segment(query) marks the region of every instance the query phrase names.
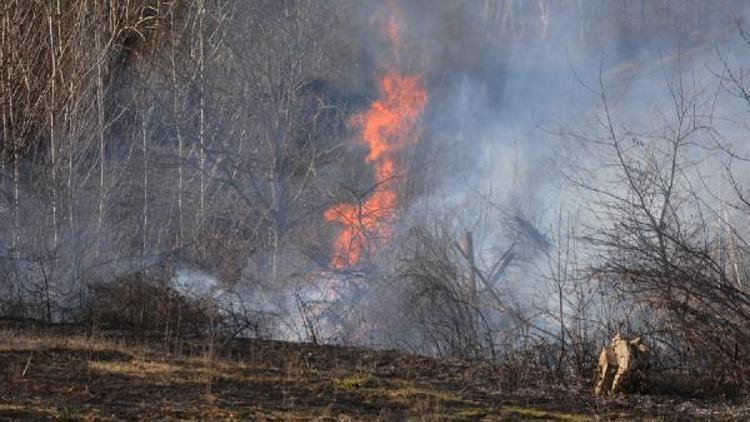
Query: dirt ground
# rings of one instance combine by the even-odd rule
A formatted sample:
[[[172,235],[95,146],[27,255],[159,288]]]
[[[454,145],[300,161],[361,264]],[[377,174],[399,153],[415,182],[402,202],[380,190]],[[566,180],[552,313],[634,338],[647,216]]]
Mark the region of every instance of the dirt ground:
[[[737,420],[750,418],[747,406],[686,401],[675,398],[643,396],[607,400],[593,399],[588,384],[576,383],[566,386],[530,385],[507,387],[500,368],[454,360],[441,360],[395,352],[266,341],[243,341],[221,348],[222,353],[214,352],[207,341],[188,344],[178,353],[168,352],[156,340],[141,341],[115,334],[87,336],[75,328],[43,328],[16,324],[0,326],[0,419],[17,420],[306,420],[333,421],[375,420],[386,421],[411,420],[550,420],[573,421],[596,420],[683,420],[688,419]]]

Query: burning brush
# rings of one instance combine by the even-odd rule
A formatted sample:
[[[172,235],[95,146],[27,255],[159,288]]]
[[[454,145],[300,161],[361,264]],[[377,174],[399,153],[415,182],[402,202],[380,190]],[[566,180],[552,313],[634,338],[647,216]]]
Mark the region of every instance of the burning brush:
[[[420,75],[406,75],[398,72],[391,63],[379,77],[379,98],[372,103],[367,110],[353,117],[352,124],[361,129],[360,139],[369,149],[366,161],[374,170],[375,187],[369,196],[360,204],[336,204],[324,213],[325,220],[340,222],[343,227],[334,241],[331,265],[335,270],[343,270],[356,265],[365,251],[374,251],[391,237],[391,231],[398,207],[398,177],[404,173],[400,157],[404,150],[418,142],[420,134],[418,123],[427,103],[428,96]],[[401,14],[393,1],[389,1],[389,17],[379,25],[391,48],[398,53],[401,43]]]

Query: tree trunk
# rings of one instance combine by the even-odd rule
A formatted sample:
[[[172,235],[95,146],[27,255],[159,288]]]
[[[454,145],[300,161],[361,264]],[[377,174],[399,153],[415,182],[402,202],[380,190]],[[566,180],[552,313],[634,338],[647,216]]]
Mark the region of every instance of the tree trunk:
[[[53,25],[52,10],[50,9],[48,15],[48,22],[50,49],[51,79],[48,115],[49,122],[51,180],[51,208],[53,232],[53,250],[57,250],[58,238],[57,205],[57,169],[55,121],[56,91],[57,65]]]
[[[200,182],[199,215],[202,225],[205,214],[205,194],[206,186],[205,163],[205,150],[206,146],[205,141],[205,83],[204,30],[205,0],[198,0],[198,8],[199,28],[198,41],[199,81],[199,94],[200,98],[199,117],[199,141],[200,147],[199,157]]]
[[[479,308],[479,304],[476,274],[476,268],[474,252],[473,235],[471,231],[466,231],[464,235],[463,244],[463,249],[466,255],[469,267],[469,282],[468,289],[469,297],[470,317],[469,338],[471,347],[475,347],[478,343],[478,333],[477,333],[479,318],[478,312]]]
[[[145,256],[147,249],[148,219],[148,190],[149,176],[148,169],[149,163],[148,156],[147,133],[147,126],[146,115],[149,113],[145,113],[141,116],[142,124],[142,141],[143,163],[143,207],[142,211],[143,217],[142,236],[142,252]]]
[[[104,213],[105,193],[105,145],[104,122],[104,95],[102,62],[106,53],[102,51],[101,34],[103,27],[103,21],[105,17],[98,5],[96,8],[96,23],[94,27],[95,54],[96,64],[96,92],[97,114],[97,133],[99,145],[99,199],[97,229],[97,245],[94,252],[98,255],[100,249],[101,231],[103,223]]]
[[[175,45],[177,41],[174,16],[174,12],[170,12],[170,23],[172,32],[171,47],[171,56],[173,95],[173,115],[175,130],[177,141],[177,166],[178,176],[177,199],[178,216],[177,219],[178,231],[177,248],[181,248],[184,240],[183,207],[183,203],[184,165],[183,161],[184,153],[184,144],[180,128],[179,116],[178,97],[179,88],[177,79],[176,50]]]

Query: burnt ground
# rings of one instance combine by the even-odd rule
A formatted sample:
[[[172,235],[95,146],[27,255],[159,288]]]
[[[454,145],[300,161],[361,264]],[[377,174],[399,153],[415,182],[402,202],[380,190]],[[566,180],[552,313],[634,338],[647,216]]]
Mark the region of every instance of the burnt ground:
[[[141,341],[115,334],[88,336],[74,327],[43,328],[17,324],[0,326],[0,420],[309,420],[332,421],[375,420],[559,420],[563,421],[648,419],[661,420],[709,419],[714,420],[749,419],[750,411],[746,405],[688,401],[668,397],[638,396],[608,400],[593,399],[588,385],[581,383],[552,387],[540,384],[508,387],[502,369],[463,361],[430,358],[395,352],[267,341],[241,341],[221,349],[222,353],[213,352],[206,342],[185,343],[179,353],[169,352],[157,340]]]

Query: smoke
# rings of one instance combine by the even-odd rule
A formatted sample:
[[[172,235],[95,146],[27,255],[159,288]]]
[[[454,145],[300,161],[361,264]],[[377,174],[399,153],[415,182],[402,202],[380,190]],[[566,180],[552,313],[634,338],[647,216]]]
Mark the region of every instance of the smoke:
[[[572,130],[584,133],[591,128],[601,135],[596,119],[602,107],[596,90],[604,90],[618,119],[618,129],[632,128],[652,135],[663,128],[676,86],[693,90],[709,103],[717,86],[717,51],[734,57],[738,44],[736,20],[742,10],[729,3],[708,11],[700,5],[690,14],[676,2],[668,2],[661,11],[649,5],[642,9],[612,2],[565,4],[550,2],[410,2],[397,2],[403,11],[404,29],[401,66],[424,76],[430,99],[422,123],[425,131],[412,154],[407,195],[412,195],[399,217],[402,234],[416,225],[447,225],[456,240],[465,229],[475,231],[479,261],[491,262],[516,241],[521,243],[525,259],[517,259],[503,281],[503,292],[523,307],[548,306],[540,271],[545,271],[561,210],[585,219],[591,198],[564,180],[571,168],[598,169],[592,177],[605,181],[609,172],[584,144],[558,134]],[[722,167],[704,148],[691,149],[692,159],[703,162],[700,169],[716,178]],[[378,42],[365,42],[364,47],[369,54],[369,71],[375,71],[388,54]],[[729,110],[710,110],[711,104],[699,104],[700,111],[732,116],[736,101],[723,99]],[[378,6],[368,5],[362,7],[361,16],[383,13]],[[367,34],[372,28],[362,24]]]
[[[305,338],[305,318],[311,318],[319,331],[315,336],[321,339],[407,347],[413,329],[405,319],[407,287],[391,278],[400,248],[412,227],[446,228],[456,241],[466,230],[474,231],[478,263],[489,267],[512,246],[517,253],[501,282],[501,293],[522,310],[550,305],[542,273],[547,269],[562,211],[586,219],[589,197],[566,182],[571,167],[595,169],[600,164],[583,143],[558,135],[573,130],[598,130],[596,120],[601,104],[594,90],[605,89],[622,127],[640,128],[646,133],[660,125],[659,114],[670,107],[670,84],[689,80],[697,87],[716,86],[715,69],[709,67],[719,49],[734,58],[737,44],[735,21],[738,11],[731,5],[722,5],[709,14],[688,16],[676,2],[667,3],[664,10],[642,10],[609,2],[559,4],[555,2],[404,1],[361,4],[352,9],[353,36],[361,49],[350,81],[372,81],[393,63],[403,71],[422,76],[429,95],[419,142],[403,154],[409,165],[403,195],[390,247],[372,259],[364,274],[349,276],[315,272],[279,296],[297,298],[281,304],[278,313],[288,315],[290,330],[283,335],[289,339]],[[383,18],[397,6],[402,27],[398,52],[376,35]],[[355,85],[349,89],[374,98],[376,88]],[[712,162],[705,170],[718,175],[720,163]],[[606,179],[608,170],[600,167],[592,177]]]
[[[725,72],[721,59],[733,66],[742,65],[747,52],[734,24],[747,10],[735,2],[631,2],[587,0],[395,0],[380,2],[329,0],[323,1],[209,2],[204,51],[199,51],[199,15],[187,10],[155,44],[154,51],[111,58],[130,61],[116,68],[108,89],[104,181],[97,180],[99,151],[96,139],[96,84],[91,80],[72,114],[79,119],[56,134],[69,148],[57,147],[55,196],[47,185],[51,169],[37,172],[26,162],[20,202],[21,234],[14,226],[12,170],[4,167],[0,189],[0,254],[10,263],[20,248],[24,259],[13,271],[25,273],[40,287],[48,276],[68,302],[83,289],[81,284],[121,278],[160,265],[170,268],[168,281],[181,295],[215,299],[224,310],[262,319],[270,335],[279,338],[404,346],[414,332],[407,319],[409,287],[397,272],[414,227],[425,227],[451,248],[466,231],[473,232],[478,266],[489,269],[512,247],[513,256],[497,288],[521,308],[546,305],[543,273],[558,246],[556,229],[562,212],[590,222],[591,197],[567,183],[572,169],[586,169],[592,180],[606,180],[611,173],[585,143],[559,132],[600,134],[601,103],[594,91],[605,87],[620,129],[633,128],[650,135],[660,131],[673,99],[668,88],[680,83],[702,92],[701,110],[713,113],[717,140],[745,151],[744,104],[718,85]],[[413,118],[419,140],[397,150],[399,174],[379,177],[365,159],[369,152],[352,117],[363,115],[380,96],[380,78],[389,71],[417,77],[428,98]],[[366,202],[373,184],[397,175],[398,209],[388,209],[390,241],[351,267],[330,268],[342,222],[325,220],[324,211],[340,204]],[[728,191],[721,175],[726,164],[708,149],[690,149],[707,182]],[[207,52],[201,73],[195,67],[199,53]],[[55,206],[58,232],[53,234],[50,211]],[[16,236],[27,243],[14,246]]]
[[[205,297],[210,297],[216,295],[221,295],[220,287],[216,277],[205,272],[187,267],[182,266],[176,269],[175,275],[174,286],[178,292],[186,296]]]

